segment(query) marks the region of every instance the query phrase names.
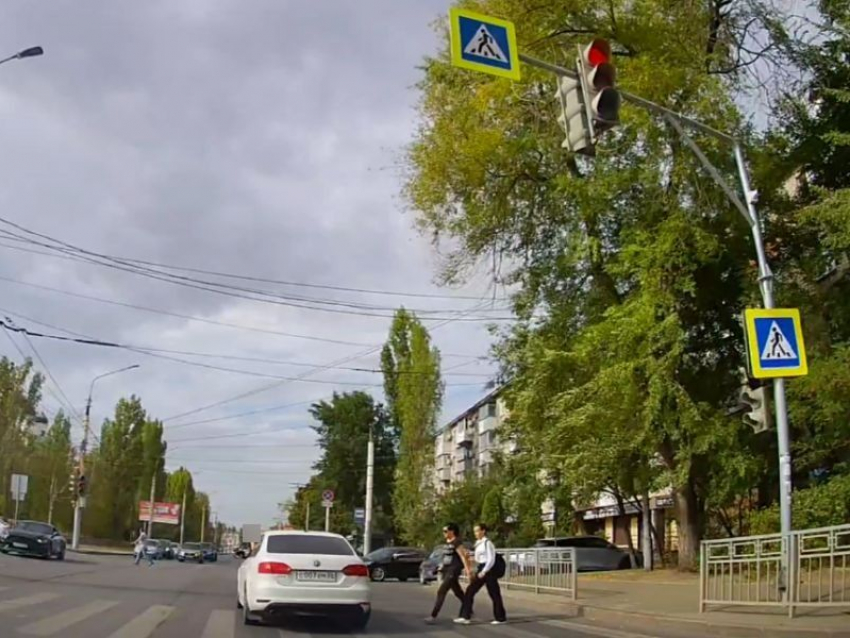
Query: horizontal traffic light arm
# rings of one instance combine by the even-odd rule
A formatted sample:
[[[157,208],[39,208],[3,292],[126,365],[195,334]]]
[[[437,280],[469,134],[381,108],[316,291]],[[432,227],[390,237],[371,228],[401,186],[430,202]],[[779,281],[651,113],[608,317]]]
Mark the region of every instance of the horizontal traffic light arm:
[[[623,99],[627,101],[662,115],[670,116],[687,125],[726,142],[734,144],[738,143],[736,138],[699,121],[688,117],[648,100],[621,90],[617,89]],[[526,64],[564,76],[578,80],[578,74],[573,70],[541,60],[519,52],[519,59]]]

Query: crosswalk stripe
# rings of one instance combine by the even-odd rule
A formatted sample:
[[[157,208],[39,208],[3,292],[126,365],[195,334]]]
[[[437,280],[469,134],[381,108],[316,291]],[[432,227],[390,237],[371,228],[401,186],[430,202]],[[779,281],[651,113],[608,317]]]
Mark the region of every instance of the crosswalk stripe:
[[[0,601],[0,613],[15,610],[24,607],[40,604],[58,598],[59,594],[47,593],[40,593],[11,600]]]
[[[174,611],[174,607],[162,605],[154,605],[149,608],[113,633],[109,638],[149,638],[160,624],[162,624],[170,615]]]
[[[201,638],[233,638],[235,631],[235,612],[231,610],[213,610],[208,619]]]
[[[106,600],[95,600],[87,604],[32,623],[21,628],[17,631],[25,634],[37,636],[49,636],[80,622],[90,617],[103,612],[118,604],[117,602]]]

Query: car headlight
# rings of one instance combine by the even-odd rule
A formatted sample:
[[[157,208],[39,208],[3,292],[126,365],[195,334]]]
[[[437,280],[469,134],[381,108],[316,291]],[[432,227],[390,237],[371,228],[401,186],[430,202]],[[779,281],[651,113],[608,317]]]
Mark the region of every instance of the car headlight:
[[[49,541],[45,538],[37,538],[37,542],[40,543],[46,543]]]

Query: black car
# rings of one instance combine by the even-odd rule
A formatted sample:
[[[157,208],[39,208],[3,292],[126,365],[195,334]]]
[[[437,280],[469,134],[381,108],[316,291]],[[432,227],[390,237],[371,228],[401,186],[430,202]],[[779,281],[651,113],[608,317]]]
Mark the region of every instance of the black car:
[[[387,579],[395,578],[402,582],[419,577],[419,567],[426,558],[425,552],[416,548],[400,547],[389,547],[372,552],[365,557],[364,561],[369,569],[370,576],[373,581],[381,582]]]
[[[66,540],[53,525],[47,523],[32,521],[19,521],[16,526],[9,530],[8,535],[0,543],[0,552],[14,554],[33,556],[49,559],[54,557],[64,561],[66,549]]]

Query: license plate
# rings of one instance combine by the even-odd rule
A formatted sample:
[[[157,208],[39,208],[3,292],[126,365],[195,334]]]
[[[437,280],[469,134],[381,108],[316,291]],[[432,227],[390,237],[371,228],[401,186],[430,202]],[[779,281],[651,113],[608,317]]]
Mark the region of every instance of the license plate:
[[[16,548],[27,549],[28,545],[24,543],[12,542],[12,546]]]
[[[336,582],[337,573],[330,571],[296,571],[296,579],[300,581],[323,582]]]

